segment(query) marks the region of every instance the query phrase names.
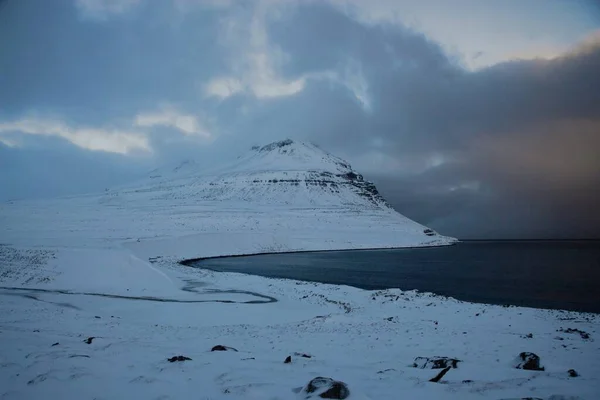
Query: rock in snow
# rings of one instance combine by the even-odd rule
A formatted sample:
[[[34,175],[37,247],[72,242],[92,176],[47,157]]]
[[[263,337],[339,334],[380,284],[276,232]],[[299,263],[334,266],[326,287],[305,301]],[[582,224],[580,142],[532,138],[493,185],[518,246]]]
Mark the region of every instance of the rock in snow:
[[[168,361],[172,363],[175,362],[191,361],[192,359],[188,357],[180,355],[178,356],[174,356],[168,359]]]
[[[517,360],[515,364],[515,368],[519,369],[540,371],[544,371],[544,367],[540,366],[540,357],[534,353],[528,352],[521,352],[517,358]]]
[[[500,400],[582,400],[581,397],[575,396],[553,395],[547,398],[533,397],[509,398],[499,399]]]
[[[416,368],[427,369],[440,369],[449,367],[453,368],[457,368],[458,363],[462,360],[446,357],[416,357],[412,366]]]
[[[562,328],[556,331],[566,333],[572,334],[570,333],[579,334],[582,339],[590,339],[590,337],[589,333],[586,332],[575,328],[568,328],[566,329]]]
[[[220,351],[232,351],[237,352],[238,350],[234,348],[226,346],[220,345],[215,345],[211,350],[211,352]]]
[[[312,358],[312,356],[308,354],[305,353],[295,352],[294,355],[304,358],[310,358],[308,359]]]
[[[350,395],[350,391],[345,383],[340,381],[336,381],[331,378],[325,377],[316,377],[310,381],[304,390],[307,394],[306,398],[309,399],[317,396],[328,399],[346,399]]]
[[[431,382],[436,383],[440,381],[444,376],[451,368],[452,367],[448,366],[441,371],[434,377],[429,380]]]
[[[580,375],[575,371],[577,370],[571,369],[568,370],[569,377],[577,377]]]

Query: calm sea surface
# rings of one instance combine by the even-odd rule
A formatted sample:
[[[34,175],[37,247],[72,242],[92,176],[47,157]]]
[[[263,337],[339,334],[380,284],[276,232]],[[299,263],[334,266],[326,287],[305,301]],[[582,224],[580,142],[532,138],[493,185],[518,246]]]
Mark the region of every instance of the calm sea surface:
[[[471,241],[448,247],[412,249],[294,253],[222,258],[195,261],[187,265],[219,271],[238,272],[265,276],[348,285],[366,289],[398,288],[407,290],[416,289],[454,297],[465,301],[593,312],[600,313],[600,241]]]

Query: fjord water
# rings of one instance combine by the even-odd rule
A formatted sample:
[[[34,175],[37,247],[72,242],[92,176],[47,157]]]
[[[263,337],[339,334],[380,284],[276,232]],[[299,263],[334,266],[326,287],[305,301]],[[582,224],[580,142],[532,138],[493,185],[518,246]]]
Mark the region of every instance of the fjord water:
[[[393,288],[430,292],[472,302],[592,312],[600,313],[600,241],[466,241],[448,247],[381,250],[334,251],[261,255],[251,256],[219,258],[195,261],[187,265],[219,271],[248,273],[263,276],[348,285],[371,290]]]

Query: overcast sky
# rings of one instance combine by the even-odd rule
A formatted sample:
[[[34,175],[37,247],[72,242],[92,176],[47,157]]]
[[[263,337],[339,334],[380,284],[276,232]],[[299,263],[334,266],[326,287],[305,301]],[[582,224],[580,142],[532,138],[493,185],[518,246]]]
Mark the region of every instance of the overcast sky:
[[[194,157],[208,163],[237,154],[253,145],[288,138],[311,141],[346,160],[373,182],[398,211],[445,234],[463,238],[600,237],[600,4],[593,0],[165,0],[0,0],[0,200],[42,197],[97,190],[132,179],[158,165]]]

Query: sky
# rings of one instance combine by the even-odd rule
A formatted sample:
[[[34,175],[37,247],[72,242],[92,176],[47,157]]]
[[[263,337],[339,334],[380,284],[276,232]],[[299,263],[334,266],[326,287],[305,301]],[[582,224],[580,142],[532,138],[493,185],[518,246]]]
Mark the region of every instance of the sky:
[[[135,179],[155,167],[191,158],[207,165],[237,155],[250,147],[288,138],[313,142],[345,160],[374,183],[398,211],[445,234],[465,238],[600,238],[600,2],[593,0],[167,0],[0,0],[0,201],[49,197],[100,190]]]

